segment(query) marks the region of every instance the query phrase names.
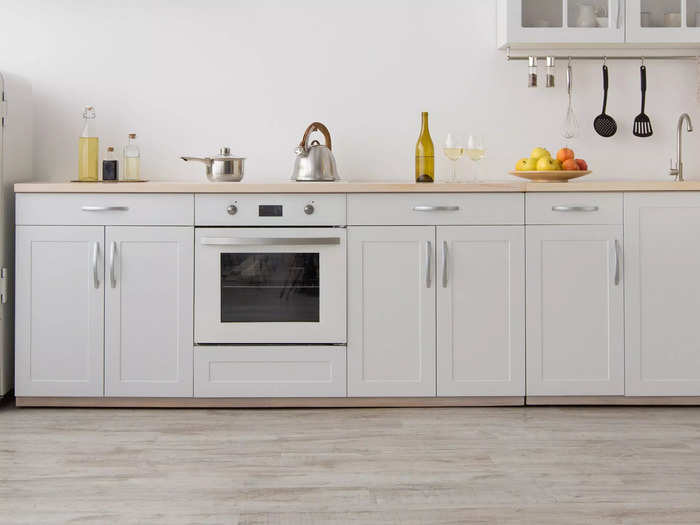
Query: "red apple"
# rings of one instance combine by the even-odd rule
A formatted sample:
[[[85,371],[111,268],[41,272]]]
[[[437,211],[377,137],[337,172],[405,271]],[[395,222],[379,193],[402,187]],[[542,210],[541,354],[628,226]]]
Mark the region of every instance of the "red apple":
[[[575,159],[576,164],[577,163],[580,170],[588,170],[588,166],[585,160],[583,159]]]
[[[579,165],[574,159],[570,158],[561,163],[564,170],[579,170]]]

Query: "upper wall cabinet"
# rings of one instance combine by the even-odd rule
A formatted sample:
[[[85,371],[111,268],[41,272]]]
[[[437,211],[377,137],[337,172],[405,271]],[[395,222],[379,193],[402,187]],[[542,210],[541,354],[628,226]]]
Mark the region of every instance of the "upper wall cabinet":
[[[700,1],[696,0],[498,0],[498,47],[579,47],[629,44],[634,47],[673,45],[700,45]]]
[[[507,46],[534,47],[541,45],[559,44],[569,46],[585,44],[616,44],[625,42],[624,13],[624,0],[498,0],[498,45],[502,48]]]
[[[700,1],[696,0],[626,0],[626,42],[630,43],[655,45],[662,44],[700,44]]]

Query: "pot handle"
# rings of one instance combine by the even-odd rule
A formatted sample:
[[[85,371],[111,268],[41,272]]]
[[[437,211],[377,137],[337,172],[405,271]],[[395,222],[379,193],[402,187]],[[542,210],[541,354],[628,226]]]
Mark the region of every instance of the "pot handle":
[[[330,133],[325,125],[319,122],[312,122],[307,128],[301,141],[299,145],[300,148],[307,149],[307,144],[308,138],[311,133],[315,131],[320,131],[324,136],[326,144],[329,150],[332,150]]]

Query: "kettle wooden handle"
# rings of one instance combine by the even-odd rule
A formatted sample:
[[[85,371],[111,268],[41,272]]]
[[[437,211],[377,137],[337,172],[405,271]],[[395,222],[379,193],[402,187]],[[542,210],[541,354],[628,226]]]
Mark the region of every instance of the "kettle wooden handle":
[[[320,131],[324,136],[328,149],[332,150],[330,133],[325,125],[319,122],[312,122],[307,128],[301,141],[299,146],[305,149],[309,135],[315,131]]]

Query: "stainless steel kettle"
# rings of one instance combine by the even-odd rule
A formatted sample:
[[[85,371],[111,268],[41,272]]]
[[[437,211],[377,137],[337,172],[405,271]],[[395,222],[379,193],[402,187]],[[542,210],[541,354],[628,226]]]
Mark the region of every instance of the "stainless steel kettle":
[[[331,147],[331,139],[330,134],[326,126],[319,122],[312,122],[307,128],[299,145],[295,150],[296,156],[292,177],[292,180],[299,181],[332,181],[339,180],[337,169],[333,153]],[[320,131],[324,136],[326,144],[322,145],[316,140],[308,143],[309,137],[313,131]]]

